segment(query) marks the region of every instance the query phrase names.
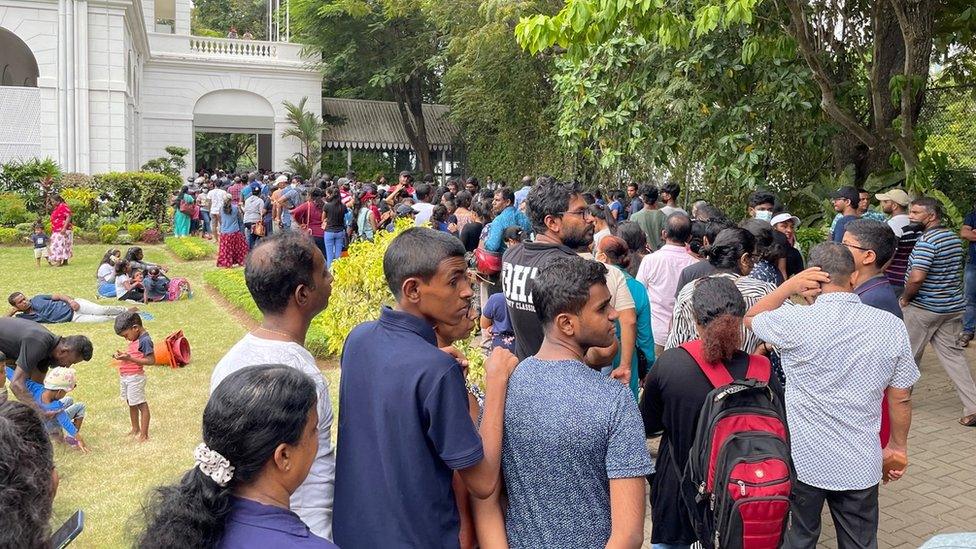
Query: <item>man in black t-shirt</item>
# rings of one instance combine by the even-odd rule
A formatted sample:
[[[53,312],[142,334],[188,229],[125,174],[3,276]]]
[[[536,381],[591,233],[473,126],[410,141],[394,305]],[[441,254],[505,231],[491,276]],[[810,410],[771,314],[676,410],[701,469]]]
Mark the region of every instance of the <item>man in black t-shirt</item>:
[[[550,258],[558,256],[576,256],[575,249],[591,244],[594,230],[593,220],[578,188],[573,183],[560,183],[548,178],[540,179],[526,197],[526,212],[536,236],[535,241],[510,248],[503,255],[501,278],[511,321],[516,337],[516,349],[519,360],[535,354],[541,345],[544,337],[542,326],[532,301],[532,283],[538,271]]]
[[[31,395],[27,390],[25,382],[30,379],[43,384],[44,376],[50,367],[61,366],[70,366],[78,362],[90,360],[93,352],[91,341],[85,336],[80,335],[63,337],[54,334],[36,322],[15,318],[0,318],[0,362],[15,368],[11,383],[11,388],[17,398],[22,402],[37,407]],[[2,375],[0,379],[0,388],[4,387],[7,375]],[[6,399],[6,389],[0,392],[0,400]]]

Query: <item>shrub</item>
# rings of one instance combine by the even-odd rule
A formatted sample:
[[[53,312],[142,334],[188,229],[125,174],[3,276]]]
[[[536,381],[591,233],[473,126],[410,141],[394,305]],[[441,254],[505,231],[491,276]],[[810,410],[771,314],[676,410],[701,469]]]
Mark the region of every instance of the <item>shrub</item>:
[[[141,240],[142,235],[146,229],[146,225],[142,223],[130,223],[127,227],[127,231],[129,235],[131,235],[133,241],[137,241]]]
[[[89,188],[93,187],[94,179],[92,176],[83,173],[73,172],[63,173],[60,182],[62,189],[71,188]]]
[[[15,244],[21,242],[23,237],[21,237],[16,228],[0,227],[0,244]]]
[[[180,238],[169,238],[165,240],[166,246],[173,254],[182,259],[189,261],[209,258],[214,256],[217,250],[215,246],[210,242],[197,237],[182,237]]]
[[[829,227],[805,227],[796,229],[796,240],[802,253],[806,256],[813,247],[818,244],[825,241],[827,237],[826,232]]]
[[[131,234],[127,233],[118,233],[114,241],[115,244],[126,245],[133,244],[134,240]]]
[[[99,193],[91,188],[77,187],[63,188],[60,192],[61,197],[65,200],[72,212],[72,218],[75,224],[93,228],[90,224],[91,216],[97,213]]]
[[[95,176],[95,186],[108,195],[110,201],[114,203],[113,215],[117,216],[121,213],[125,213],[129,219],[153,219],[159,222],[163,221],[170,194],[178,188],[180,183],[179,179],[163,174],[144,172],[114,172]]]
[[[99,234],[95,231],[83,229],[75,229],[73,232],[73,239],[76,243],[81,242],[95,244],[100,242]]]
[[[36,215],[42,215],[46,213],[45,199],[52,191],[56,190],[56,186],[62,175],[59,167],[53,159],[32,159],[24,162],[16,160],[0,165],[0,192],[12,192],[20,196],[25,202],[28,211]]]
[[[148,244],[155,244],[159,243],[163,241],[163,237],[159,230],[155,228],[145,229],[141,235],[141,241]]]
[[[15,224],[15,228],[20,236],[25,238],[30,236],[34,231],[34,223],[27,222]]]
[[[114,243],[117,237],[119,230],[118,226],[111,224],[103,224],[98,228],[99,241],[108,244]]]
[[[18,194],[11,192],[0,193],[0,225],[11,226],[27,222],[31,219],[32,215],[28,212],[25,200]]]

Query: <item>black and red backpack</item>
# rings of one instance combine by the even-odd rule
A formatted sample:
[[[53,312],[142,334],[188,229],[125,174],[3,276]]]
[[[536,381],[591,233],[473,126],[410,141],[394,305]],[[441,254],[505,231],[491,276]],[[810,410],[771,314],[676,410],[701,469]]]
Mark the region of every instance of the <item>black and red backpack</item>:
[[[795,481],[795,470],[791,459],[789,437],[782,400],[768,386],[771,368],[768,358],[750,354],[746,380],[734,380],[722,363],[706,363],[700,339],[681,345],[694,359],[713,386],[700,412],[695,436],[681,480],[682,497],[688,509],[697,535],[705,547],[722,548],[777,549],[782,543],[790,513],[790,497]]]

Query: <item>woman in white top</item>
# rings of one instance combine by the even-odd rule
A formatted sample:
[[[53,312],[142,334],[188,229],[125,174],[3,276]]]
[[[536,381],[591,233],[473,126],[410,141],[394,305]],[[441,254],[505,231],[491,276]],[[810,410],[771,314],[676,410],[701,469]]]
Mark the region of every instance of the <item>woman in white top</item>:
[[[257,241],[263,235],[256,235],[254,232],[254,225],[261,221],[265,213],[264,200],[260,195],[252,193],[246,199],[243,206],[243,221],[247,232],[248,246],[251,250],[256,245]]]
[[[115,281],[116,277],[115,272],[115,265],[121,256],[120,250],[116,249],[109,249],[103,257],[99,265],[96,276],[96,291],[100,297],[116,297],[116,292]]]
[[[134,277],[130,277],[129,272],[129,264],[126,260],[121,260],[116,263],[115,270],[116,277],[115,282],[116,295],[119,300],[129,300],[143,302],[145,301],[145,291],[142,283],[143,271],[136,271]]]

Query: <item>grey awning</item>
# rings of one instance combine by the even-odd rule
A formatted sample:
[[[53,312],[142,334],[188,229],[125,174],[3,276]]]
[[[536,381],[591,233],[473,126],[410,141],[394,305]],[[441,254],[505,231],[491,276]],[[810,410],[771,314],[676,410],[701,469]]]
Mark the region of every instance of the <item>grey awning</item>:
[[[323,117],[328,125],[323,134],[323,148],[338,149],[395,150],[413,150],[403,127],[400,112],[395,102],[330,98],[323,98]],[[449,150],[460,142],[458,127],[448,118],[448,109],[447,105],[423,104],[423,109],[428,141],[432,150]],[[328,124],[329,118],[340,120],[340,124]]]

